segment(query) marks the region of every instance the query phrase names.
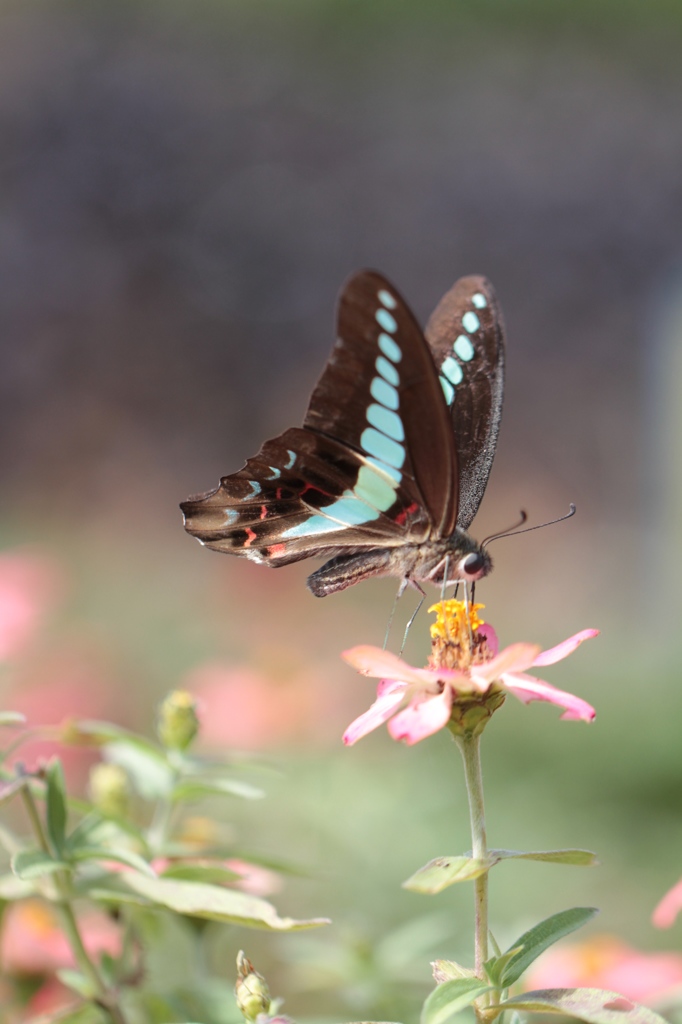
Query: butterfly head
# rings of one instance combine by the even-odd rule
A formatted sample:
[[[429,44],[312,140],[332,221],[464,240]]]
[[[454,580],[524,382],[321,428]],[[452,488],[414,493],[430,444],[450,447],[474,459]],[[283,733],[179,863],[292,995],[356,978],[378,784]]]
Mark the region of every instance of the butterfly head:
[[[436,584],[442,584],[445,571],[448,576],[447,584],[453,584],[463,580],[472,583],[489,574],[492,569],[492,559],[483,546],[479,544],[465,532],[458,528],[445,542],[445,551],[441,550],[441,556],[435,568],[429,575],[429,579]]]

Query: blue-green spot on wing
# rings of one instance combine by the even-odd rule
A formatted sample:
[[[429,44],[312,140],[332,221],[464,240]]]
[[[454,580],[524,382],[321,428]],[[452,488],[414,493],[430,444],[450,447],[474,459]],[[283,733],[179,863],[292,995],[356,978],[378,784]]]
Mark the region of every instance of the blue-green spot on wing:
[[[460,490],[458,524],[465,531],[473,520],[483,496],[494,456],[501,416],[503,394],[505,351],[503,318],[493,287],[485,277],[474,275],[459,279],[442,299],[429,319],[425,333],[441,376],[441,383],[450,411],[458,461]]]

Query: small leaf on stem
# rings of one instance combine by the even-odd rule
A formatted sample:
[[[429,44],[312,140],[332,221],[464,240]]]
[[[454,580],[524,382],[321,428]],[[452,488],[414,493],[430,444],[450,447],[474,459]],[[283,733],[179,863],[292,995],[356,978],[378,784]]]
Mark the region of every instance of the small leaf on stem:
[[[422,1009],[421,1024],[443,1024],[456,1014],[473,1003],[476,998],[491,990],[489,985],[477,978],[460,978],[445,982],[437,987],[427,998]]]
[[[43,851],[35,849],[21,851],[13,856],[11,863],[12,870],[17,877],[26,881],[44,876],[69,867],[65,862],[55,859]]]
[[[595,854],[590,851],[578,849],[572,849],[545,851],[534,851],[530,852],[497,849],[489,851],[490,856],[495,858],[496,862],[507,859],[520,859],[552,863],[558,863],[579,866],[594,866],[599,863]]]
[[[583,908],[577,907],[560,912],[544,920],[518,938],[507,952],[517,949],[517,953],[509,960],[506,953],[495,963],[489,966],[488,973],[495,985],[500,988],[507,988],[517,980],[534,960],[546,949],[565,936],[583,926],[598,912],[596,908]]]
[[[421,868],[403,883],[402,887],[411,891],[426,894],[436,894],[453,884],[460,882],[473,880],[488,871],[494,864],[496,860],[490,858],[480,859],[463,856],[442,856],[434,859]]]
[[[492,1019],[501,1012],[515,1010],[529,1013],[555,1013],[578,1019],[589,1024],[665,1024],[664,1019],[652,1010],[635,1003],[615,992],[588,988],[576,989],[551,989],[528,992],[510,999],[486,1010],[486,1017]]]
[[[61,763],[56,757],[47,767],[46,772],[47,793],[46,798],[46,821],[48,838],[54,852],[58,854],[62,852],[65,840],[67,816],[65,783]]]

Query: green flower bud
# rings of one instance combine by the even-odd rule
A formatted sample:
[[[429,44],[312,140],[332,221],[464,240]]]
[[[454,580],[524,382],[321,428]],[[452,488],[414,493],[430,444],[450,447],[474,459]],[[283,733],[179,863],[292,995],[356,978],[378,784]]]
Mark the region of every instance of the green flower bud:
[[[125,817],[129,805],[130,789],[127,775],[123,768],[118,765],[104,762],[100,762],[91,769],[88,782],[88,787],[91,800],[97,809],[106,815],[117,817]]]
[[[235,993],[237,1004],[246,1021],[252,1022],[261,1014],[268,1014],[271,1004],[268,986],[263,976],[256,972],[251,963],[241,950],[237,957],[237,964],[238,976],[235,988]]]
[[[168,749],[185,750],[193,741],[199,731],[199,721],[196,702],[193,696],[187,691],[176,690],[170,693],[160,705],[157,729],[157,734],[162,744]]]

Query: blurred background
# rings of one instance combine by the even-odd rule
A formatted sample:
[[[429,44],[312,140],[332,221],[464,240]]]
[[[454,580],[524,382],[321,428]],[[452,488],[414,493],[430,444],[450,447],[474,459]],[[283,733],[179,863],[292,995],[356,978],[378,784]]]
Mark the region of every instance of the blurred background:
[[[571,522],[496,545],[496,571],[477,591],[504,644],[521,638],[549,645],[588,625],[603,635],[547,675],[597,706],[594,726],[559,722],[555,708],[506,704],[484,739],[490,842],[509,848],[588,847],[603,861],[597,870],[510,863],[494,872],[492,925],[502,946],[537,920],[574,903],[602,907],[592,931],[613,934],[645,950],[680,948],[682,927],[663,935],[650,927],[650,909],[682,872],[680,635],[682,547],[682,7],[666,0],[410,2],[178,0],[2,0],[0,7],[0,530],[5,578],[26,592],[25,624],[7,640],[2,702],[46,723],[77,712],[148,731],[158,701],[171,687],[188,687],[204,701],[206,747],[263,752],[275,767],[264,803],[228,811],[240,845],[302,867],[274,899],[281,912],[334,917],[325,933],[275,937],[222,928],[216,941],[215,972],[230,975],[235,951],[243,945],[297,1018],[408,1018],[430,987],[429,957],[470,959],[471,891],[459,886],[431,899],[402,891],[398,884],[429,858],[468,849],[466,801],[458,762],[444,734],[407,751],[379,733],[343,751],[342,730],[372,700],[373,686],[341,663],[338,652],[355,643],[381,643],[395,587],[377,580],[320,602],[304,588],[309,563],[275,571],[205,552],[183,532],[177,502],[237,470],[265,439],[300,421],[334,338],[334,301],[344,278],[363,265],[379,268],[398,286],[423,322],[457,276],[484,272],[497,288],[508,330],[508,382],[499,451],[474,536],[508,527],[523,506],[537,523],[579,506]],[[405,653],[418,665],[428,653],[427,615],[421,614]],[[407,597],[397,616],[403,625],[413,607]]]

